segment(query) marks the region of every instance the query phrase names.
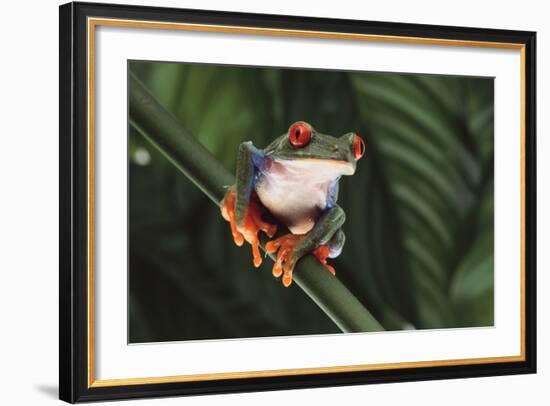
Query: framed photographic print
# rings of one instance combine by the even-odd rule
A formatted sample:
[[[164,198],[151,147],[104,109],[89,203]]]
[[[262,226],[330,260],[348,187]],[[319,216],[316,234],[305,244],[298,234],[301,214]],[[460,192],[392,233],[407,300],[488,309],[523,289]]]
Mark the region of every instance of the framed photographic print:
[[[69,2],[60,7],[60,396],[67,402],[313,387],[526,373],[536,372],[535,39],[533,32],[328,19]]]

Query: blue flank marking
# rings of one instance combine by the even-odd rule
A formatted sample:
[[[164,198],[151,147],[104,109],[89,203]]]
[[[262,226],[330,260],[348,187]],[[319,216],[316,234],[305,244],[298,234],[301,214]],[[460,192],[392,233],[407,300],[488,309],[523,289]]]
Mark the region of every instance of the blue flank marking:
[[[259,149],[252,154],[252,161],[254,168],[254,175],[252,178],[252,187],[254,190],[257,184],[261,181],[262,175],[266,172],[267,168],[266,161],[271,158],[268,158],[263,151]]]
[[[335,206],[336,205],[338,190],[338,184],[339,178],[332,182],[328,189],[327,194],[326,208],[331,208]]]

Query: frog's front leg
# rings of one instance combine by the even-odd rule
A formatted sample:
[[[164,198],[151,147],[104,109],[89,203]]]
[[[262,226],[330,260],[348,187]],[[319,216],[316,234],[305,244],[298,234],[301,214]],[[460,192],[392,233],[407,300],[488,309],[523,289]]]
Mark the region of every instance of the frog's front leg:
[[[297,235],[290,233],[270,242],[266,243],[266,251],[270,253],[277,252],[276,260],[273,269],[273,274],[276,278],[282,275],[282,283],[287,288],[292,282],[292,277],[294,268],[298,260],[305,255],[310,253],[314,255],[331,273],[335,274],[334,268],[327,264],[327,258],[332,258],[339,255],[345,241],[345,236],[341,228],[345,220],[345,214],[342,208],[337,205],[326,210],[319,218],[312,229],[305,234]]]
[[[262,259],[259,248],[259,231],[264,231],[270,238],[274,235],[277,229],[275,225],[269,224],[262,219],[262,214],[265,210],[259,200],[254,191],[254,183],[256,179],[258,168],[264,161],[263,152],[259,150],[250,142],[245,142],[240,145],[237,159],[236,178],[236,183],[228,189],[224,198],[221,203],[221,209],[222,215],[226,220],[230,222],[232,234],[236,245],[241,246],[245,240],[251,244],[254,264],[257,268],[262,263]]]

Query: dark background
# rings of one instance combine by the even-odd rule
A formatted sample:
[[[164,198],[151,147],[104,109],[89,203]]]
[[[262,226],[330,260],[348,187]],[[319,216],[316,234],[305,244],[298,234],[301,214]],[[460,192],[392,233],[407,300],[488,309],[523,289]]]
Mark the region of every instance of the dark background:
[[[348,238],[342,256],[332,261],[341,280],[387,329],[472,327],[493,325],[493,79],[411,74],[273,69],[166,63],[130,62],[130,67],[164,105],[232,172],[234,168],[238,144],[249,139],[262,149],[296,120],[306,120],[322,132],[337,136],[356,130],[367,142],[367,152],[354,176],[341,179],[339,202],[348,215],[344,230]],[[248,337],[339,332],[334,323],[295,285],[285,289],[271,274],[271,262],[266,260],[260,269],[253,269],[249,245],[240,249],[233,244],[229,228],[216,206],[131,127],[129,141],[130,176],[129,199],[130,252],[129,283],[129,342]]]

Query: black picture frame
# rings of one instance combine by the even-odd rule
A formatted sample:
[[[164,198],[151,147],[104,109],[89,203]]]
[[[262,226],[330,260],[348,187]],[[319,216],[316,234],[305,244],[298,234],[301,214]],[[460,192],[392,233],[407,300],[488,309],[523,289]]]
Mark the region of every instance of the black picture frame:
[[[288,389],[487,376],[536,373],[536,89],[536,32],[518,31],[333,19],[135,6],[85,3],[68,3],[60,7],[60,32],[59,36],[60,62],[60,104],[59,108],[60,136],[60,215],[59,342],[59,398],[68,402],[75,402],[150,397]],[[90,387],[88,377],[88,284],[86,272],[88,262],[87,245],[87,212],[89,201],[87,186],[87,52],[87,17],[98,17],[136,20],[289,29],[412,37],[519,44],[524,46],[525,58],[524,111],[525,147],[525,222],[524,341],[525,357],[522,361],[351,372],[326,373],[290,376],[246,378],[191,382],[156,383],[105,387]]]

